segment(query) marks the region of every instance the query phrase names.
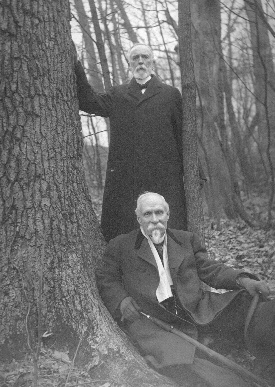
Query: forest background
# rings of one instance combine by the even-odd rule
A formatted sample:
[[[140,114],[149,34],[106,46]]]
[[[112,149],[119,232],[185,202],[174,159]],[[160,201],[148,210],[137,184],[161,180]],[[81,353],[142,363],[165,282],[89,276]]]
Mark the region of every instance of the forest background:
[[[81,113],[82,135],[80,131],[73,64],[75,53],[70,43],[73,37],[77,53],[94,88],[99,91],[108,90],[113,85],[128,81],[130,75],[126,59],[127,50],[136,42],[148,43],[155,52],[155,73],[162,81],[177,87],[185,93],[178,55],[178,42],[185,27],[178,23],[178,5],[191,14],[192,51],[196,92],[196,124],[198,143],[198,154],[208,180],[201,191],[203,199],[202,232],[210,257],[221,260],[231,266],[250,270],[269,282],[274,289],[275,227],[275,169],[275,81],[274,72],[275,2],[260,0],[232,0],[224,2],[215,0],[188,1],[148,0],[85,0],[47,2],[26,1],[1,1],[1,126],[1,240],[1,357],[0,382],[1,386],[118,386],[169,386],[173,384],[149,369],[111,319],[98,297],[94,279],[93,270],[105,247],[98,225],[100,215],[109,140],[109,121]],[[236,359],[251,368],[250,356],[246,354],[240,358]],[[82,159],[85,167],[85,182],[82,174]]]
[[[245,267],[271,281],[273,288],[275,251],[274,221],[275,211],[274,197],[275,193],[275,79],[274,74],[275,2],[258,0],[249,1],[233,0],[228,2],[218,1],[191,2],[191,22],[192,49],[196,88],[196,110],[198,145],[198,155],[207,179],[202,192],[202,209],[201,220],[203,224],[202,234],[205,239],[210,255],[240,268]],[[179,51],[178,3],[174,1],[126,1],[118,0],[97,3],[90,1],[75,1],[72,10],[72,35],[76,45],[78,55],[95,90],[104,91],[114,85],[129,81],[131,75],[128,69],[127,52],[134,43],[141,42],[150,45],[155,53],[155,73],[163,82],[177,87],[182,91]],[[108,154],[109,130],[109,120],[81,113],[84,142],[83,156],[86,179],[98,218],[100,218],[105,173]]]
[[[274,222],[274,125],[274,111],[273,104],[274,96],[273,30],[274,10],[271,3],[233,1],[228,3],[209,1],[201,4],[193,3],[191,7],[192,21],[192,39],[197,95],[197,109],[199,156],[208,180],[204,190],[205,196],[204,205],[205,213],[219,223],[220,219],[225,216],[231,220],[240,215],[249,225],[261,225],[269,228]],[[136,42],[143,42],[150,45],[155,53],[155,73],[165,82],[181,89],[178,49],[177,1],[144,1],[126,2],[118,1],[94,3],[95,7],[91,8],[91,1],[86,3],[76,1],[73,10],[72,31],[79,55],[92,85],[99,91],[105,90],[116,84],[127,82],[130,76],[126,57],[128,49]],[[101,118],[92,118],[82,114],[85,141],[84,158],[86,169],[90,171],[86,176],[92,196],[100,201],[104,184],[104,175],[108,150],[109,132],[108,122]],[[255,205],[252,211],[244,205],[249,198]],[[264,206],[259,210],[256,205],[259,195]],[[100,23],[91,23],[95,17]]]

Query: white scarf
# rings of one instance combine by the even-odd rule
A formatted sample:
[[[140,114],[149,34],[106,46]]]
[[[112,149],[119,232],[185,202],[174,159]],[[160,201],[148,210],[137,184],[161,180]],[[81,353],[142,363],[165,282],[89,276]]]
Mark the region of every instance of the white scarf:
[[[171,289],[171,285],[173,284],[169,268],[168,260],[167,247],[167,234],[165,234],[164,242],[163,247],[163,259],[164,267],[163,265],[156,248],[149,236],[145,234],[141,226],[141,231],[148,241],[150,247],[155,259],[157,266],[159,274],[160,280],[159,285],[156,291],[156,295],[158,302],[161,302],[168,298],[173,296]]]

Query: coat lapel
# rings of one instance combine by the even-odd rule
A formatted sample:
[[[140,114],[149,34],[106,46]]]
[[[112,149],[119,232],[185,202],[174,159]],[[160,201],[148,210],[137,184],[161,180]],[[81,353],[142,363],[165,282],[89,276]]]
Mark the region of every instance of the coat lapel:
[[[151,264],[157,268],[157,265],[155,259],[148,242],[146,238],[143,235],[139,229],[135,245],[135,249],[138,256],[147,262]]]

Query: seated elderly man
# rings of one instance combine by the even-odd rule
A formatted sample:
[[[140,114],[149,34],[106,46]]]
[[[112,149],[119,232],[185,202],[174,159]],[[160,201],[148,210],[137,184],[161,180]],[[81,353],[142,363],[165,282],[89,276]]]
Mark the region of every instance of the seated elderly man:
[[[114,318],[127,333],[138,347],[142,354],[153,366],[163,370],[172,370],[181,367],[185,374],[199,380],[204,379],[204,386],[245,386],[244,382],[226,371],[202,358],[193,345],[170,332],[165,331],[143,316],[140,311],[162,320],[182,330],[195,338],[206,330],[224,331],[224,334],[235,336],[244,331],[245,320],[253,295],[260,292],[263,298],[269,294],[268,285],[252,274],[231,268],[214,260],[208,259],[206,251],[195,233],[166,228],[169,217],[169,205],[162,196],[156,193],[148,192],[138,197],[136,213],[140,228],[127,234],[121,235],[110,241],[101,266],[97,271],[97,281],[100,294],[106,306]],[[265,337],[256,323],[265,311],[267,302],[259,302],[248,330],[249,340],[258,355],[268,353],[267,357],[274,356],[274,337]],[[202,281],[213,288],[231,290],[222,294],[203,290]],[[261,336],[260,343],[254,341],[255,332]],[[265,320],[273,324],[274,333],[274,323],[267,316]]]

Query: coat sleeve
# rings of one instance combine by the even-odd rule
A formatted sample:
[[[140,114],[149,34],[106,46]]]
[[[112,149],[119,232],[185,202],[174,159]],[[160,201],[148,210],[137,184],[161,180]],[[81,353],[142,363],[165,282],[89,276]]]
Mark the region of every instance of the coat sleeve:
[[[236,290],[240,288],[236,282],[237,277],[241,274],[244,274],[250,278],[258,280],[258,277],[250,273],[240,270],[234,269],[226,265],[215,260],[208,259],[207,253],[205,248],[201,244],[198,235],[192,233],[192,241],[191,241],[194,253],[197,270],[200,280],[204,282],[208,285],[217,289]]]
[[[120,313],[119,306],[122,300],[128,295],[124,288],[122,279],[121,260],[122,254],[121,256],[120,247],[116,237],[115,239],[110,241],[105,252],[103,259],[96,271],[96,277],[98,289],[101,297],[105,305],[114,318],[116,319],[120,318]]]
[[[87,113],[96,115],[104,117],[108,117],[111,115],[112,105],[112,99],[111,94],[107,93],[97,93],[91,86],[88,81],[84,70],[82,66],[80,61],[76,61],[75,70],[77,85],[77,91],[79,103],[79,109]]]

